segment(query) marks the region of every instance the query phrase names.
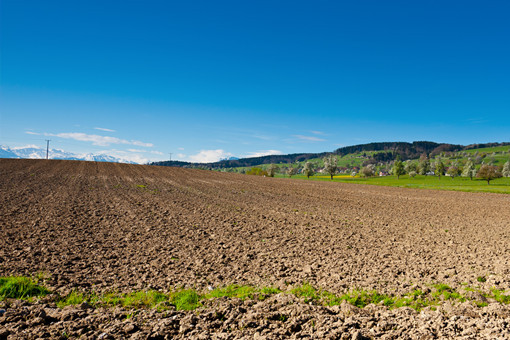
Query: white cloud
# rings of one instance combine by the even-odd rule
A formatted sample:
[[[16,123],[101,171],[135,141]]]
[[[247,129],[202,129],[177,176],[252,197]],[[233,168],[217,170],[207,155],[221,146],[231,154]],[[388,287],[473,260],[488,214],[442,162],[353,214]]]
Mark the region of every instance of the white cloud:
[[[181,153],[178,153],[177,156],[178,159],[186,159],[186,155]]]
[[[311,134],[321,135],[325,135],[325,133],[320,131],[316,131],[314,130],[309,132],[313,133]]]
[[[130,144],[138,146],[147,147],[151,147],[155,146],[151,143],[147,143],[139,141],[133,141],[133,140],[126,143],[122,143],[125,144]]]
[[[270,155],[277,155],[282,154],[282,152],[278,150],[267,150],[263,151],[260,151],[247,153],[245,157],[249,158],[254,157],[258,157]]]
[[[91,135],[83,133],[61,133],[55,134],[45,133],[44,136],[51,136],[58,137],[66,139],[70,139],[87,142],[92,142],[93,145],[106,146],[113,144],[122,144],[139,146],[146,147],[151,147],[154,145],[151,143],[147,143],[139,141],[133,140],[130,141],[113,137],[107,136]]]
[[[94,127],[94,129],[108,132],[116,132],[116,130],[108,129],[109,128]]]
[[[127,149],[127,151],[137,153],[144,152],[143,150],[135,149]]]
[[[297,135],[293,135],[293,137],[295,137],[299,139],[304,141],[315,142],[321,142],[326,140],[321,138],[311,136]]]
[[[40,135],[40,133],[38,133],[30,131],[25,131],[26,134],[33,135]]]
[[[177,149],[183,151],[185,149],[181,147],[180,147]]]
[[[218,150],[201,150],[198,154],[189,156],[189,160],[193,162],[202,163],[207,163],[216,162],[220,160],[221,159],[227,158],[233,156],[231,153],[225,152],[225,151],[221,149],[216,149]]]

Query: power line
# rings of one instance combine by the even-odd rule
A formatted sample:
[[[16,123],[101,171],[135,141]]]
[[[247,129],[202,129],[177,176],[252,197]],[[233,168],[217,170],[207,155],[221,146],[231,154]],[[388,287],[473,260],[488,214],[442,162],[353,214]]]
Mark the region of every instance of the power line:
[[[47,144],[47,147],[46,158],[48,161],[49,151],[49,142],[52,140],[46,140]]]

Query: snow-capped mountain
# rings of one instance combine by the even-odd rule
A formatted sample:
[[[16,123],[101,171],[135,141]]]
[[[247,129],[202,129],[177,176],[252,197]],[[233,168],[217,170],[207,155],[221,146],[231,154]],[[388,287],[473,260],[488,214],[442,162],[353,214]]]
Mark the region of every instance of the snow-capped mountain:
[[[0,158],[21,158],[18,156],[7,147],[1,146],[0,147]]]
[[[104,154],[94,154],[90,153],[86,154],[76,154],[58,149],[49,149],[49,159],[70,160],[79,160],[103,162],[111,162],[137,164],[134,162]],[[35,146],[31,146],[18,148],[10,148],[6,146],[0,146],[0,158],[17,158],[40,159],[46,159],[46,149],[40,148]]]

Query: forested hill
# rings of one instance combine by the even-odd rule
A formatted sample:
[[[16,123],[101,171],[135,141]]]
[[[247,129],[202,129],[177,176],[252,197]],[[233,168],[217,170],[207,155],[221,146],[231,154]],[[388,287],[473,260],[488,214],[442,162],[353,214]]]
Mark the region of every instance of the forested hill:
[[[151,163],[151,165],[175,166],[180,167],[192,167],[217,168],[223,168],[246,167],[264,164],[292,163],[296,161],[304,161],[315,158],[324,157],[332,152],[325,152],[323,153],[305,153],[282,155],[271,155],[258,157],[238,159],[236,160],[227,160],[211,163],[196,163],[176,161],[164,161]]]
[[[215,169],[220,168],[249,167],[264,164],[272,164],[301,162],[311,159],[324,157],[330,154],[334,154],[342,156],[349,154],[355,153],[377,151],[386,151],[384,154],[385,161],[394,159],[398,156],[403,160],[419,158],[423,154],[434,156],[443,152],[454,152],[471,149],[489,147],[510,144],[510,143],[499,143],[473,144],[466,146],[432,142],[428,141],[417,141],[412,143],[402,142],[384,142],[363,144],[339,148],[332,152],[314,153],[302,153],[282,155],[273,155],[233,160],[227,160],[211,163],[196,163],[176,161],[163,161],[150,163],[153,165],[187,167],[198,167]]]

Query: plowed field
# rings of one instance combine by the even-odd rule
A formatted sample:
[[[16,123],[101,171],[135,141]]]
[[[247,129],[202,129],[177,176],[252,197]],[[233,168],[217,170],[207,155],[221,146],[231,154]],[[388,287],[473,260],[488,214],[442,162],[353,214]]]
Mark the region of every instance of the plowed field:
[[[467,285],[488,293],[495,288],[502,291],[510,289],[510,195],[419,190],[261,177],[177,168],[88,162],[0,159],[0,276],[49,274],[48,287],[63,296],[73,290],[103,292],[110,291],[127,292],[149,289],[165,291],[182,287],[202,291],[231,284],[277,287],[284,291],[306,282],[317,288],[340,294],[356,289],[371,290],[397,296],[404,295],[415,289],[428,290],[431,284],[442,283],[457,289]],[[0,319],[0,336],[53,337],[64,329],[70,337],[137,338],[157,337],[226,338],[256,337],[279,338],[309,336],[319,338],[407,337],[411,338],[453,336],[477,337],[510,336],[510,306],[489,299],[485,307],[474,306],[472,301],[454,303],[447,300],[436,308],[418,312],[405,307],[391,310],[378,304],[361,309],[346,306],[326,307],[308,303],[292,295],[279,294],[261,303],[221,299],[203,307],[200,313],[176,311],[164,314],[144,310],[128,321],[134,328],[125,329],[126,320],[115,316],[120,310],[78,309],[74,318],[61,318],[63,311],[42,302],[13,304]],[[29,324],[39,309],[53,315],[54,323]],[[225,320],[210,320],[205,316],[220,308]],[[276,321],[267,316],[286,309],[286,317]],[[8,317],[20,314],[26,306],[25,322]],[[88,317],[87,330],[81,330],[79,323]]]

